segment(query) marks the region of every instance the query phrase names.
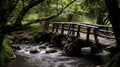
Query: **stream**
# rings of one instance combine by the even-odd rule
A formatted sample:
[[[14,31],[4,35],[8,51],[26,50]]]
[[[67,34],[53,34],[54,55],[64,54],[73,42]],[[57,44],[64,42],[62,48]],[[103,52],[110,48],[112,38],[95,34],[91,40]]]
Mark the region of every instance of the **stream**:
[[[20,44],[16,44],[21,46],[20,47],[23,49],[19,50],[15,50],[16,58],[16,59],[10,62],[7,66],[8,67],[100,67],[96,65],[100,65],[101,64],[97,62],[90,57],[86,56],[88,57],[72,57],[64,56],[61,54],[62,52],[61,50],[57,49],[57,52],[51,53],[47,53],[45,52],[48,47],[45,49],[40,49],[38,45],[34,45],[26,44],[28,45],[24,44],[21,45]],[[39,49],[38,51],[40,52],[38,53],[33,54],[29,52],[31,47],[34,47]]]

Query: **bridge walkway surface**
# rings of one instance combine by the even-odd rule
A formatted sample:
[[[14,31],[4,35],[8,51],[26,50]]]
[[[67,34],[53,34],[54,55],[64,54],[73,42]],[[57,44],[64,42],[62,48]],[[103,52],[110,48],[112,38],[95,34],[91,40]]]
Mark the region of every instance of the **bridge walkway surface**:
[[[101,46],[106,48],[110,48],[117,45],[115,45],[115,40],[113,30],[112,32],[112,27],[111,27],[104,25],[92,24],[76,22],[54,22],[52,23],[47,23],[45,26],[45,30],[48,31],[49,29],[50,32],[63,34],[72,35],[86,40],[87,41],[95,41],[93,42],[103,44]]]

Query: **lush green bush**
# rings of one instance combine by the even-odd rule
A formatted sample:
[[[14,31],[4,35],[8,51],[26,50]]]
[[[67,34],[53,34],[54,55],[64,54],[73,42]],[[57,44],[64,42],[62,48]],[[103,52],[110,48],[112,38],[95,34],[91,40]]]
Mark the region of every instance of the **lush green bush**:
[[[63,53],[68,56],[81,56],[81,48],[84,44],[84,41],[77,38],[73,38],[71,39],[70,37],[64,47],[63,51],[65,51]]]
[[[9,35],[6,35],[3,42],[2,49],[0,52],[0,67],[3,67],[6,63],[7,62],[10,60],[10,56],[14,55],[13,54],[13,51],[10,46],[10,40],[8,36]]]

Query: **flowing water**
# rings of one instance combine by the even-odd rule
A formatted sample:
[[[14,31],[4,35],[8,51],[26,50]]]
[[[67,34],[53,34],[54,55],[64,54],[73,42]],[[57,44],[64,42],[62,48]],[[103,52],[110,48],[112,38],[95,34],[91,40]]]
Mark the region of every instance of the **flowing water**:
[[[39,47],[39,46],[24,45],[20,46],[23,48],[21,50],[17,50],[15,51],[16,57],[16,59],[15,60],[10,62],[7,66],[8,67],[95,67],[100,64],[98,64],[98,63],[93,60],[89,57],[70,57],[61,55],[61,51],[60,50],[56,50],[58,51],[54,53],[49,53],[47,54],[45,53],[46,49],[39,49]],[[39,53],[37,53],[33,54],[29,53],[29,51],[31,47],[33,47],[38,48],[39,50]]]

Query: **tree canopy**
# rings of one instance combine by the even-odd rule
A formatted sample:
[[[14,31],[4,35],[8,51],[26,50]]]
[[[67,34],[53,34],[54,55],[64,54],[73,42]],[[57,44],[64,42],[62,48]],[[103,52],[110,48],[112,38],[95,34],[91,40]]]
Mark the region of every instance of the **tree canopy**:
[[[31,24],[41,22],[39,21],[44,21],[49,20],[53,18],[57,17],[61,14],[67,12],[71,12],[75,14],[76,14],[76,19],[78,15],[79,15],[81,11],[89,10],[91,13],[96,12],[97,18],[97,23],[102,24],[100,23],[104,21],[104,17],[107,17],[110,21],[111,24],[113,28],[113,33],[114,31],[117,47],[118,53],[120,53],[120,30],[119,32],[120,26],[120,0],[80,0],[82,1],[76,0],[0,0],[0,50],[3,43],[3,40],[6,34],[10,34],[9,33],[14,31],[23,29]],[[25,16],[30,15],[28,14],[32,12],[33,14],[34,12],[38,13],[39,18],[32,20],[31,20],[24,24],[22,24],[22,20],[25,19]],[[66,7],[68,7],[73,3],[76,1],[76,3],[69,8]],[[63,10],[67,9],[66,10],[66,11]],[[78,5],[80,6],[77,6]],[[33,11],[30,11],[31,10]]]

